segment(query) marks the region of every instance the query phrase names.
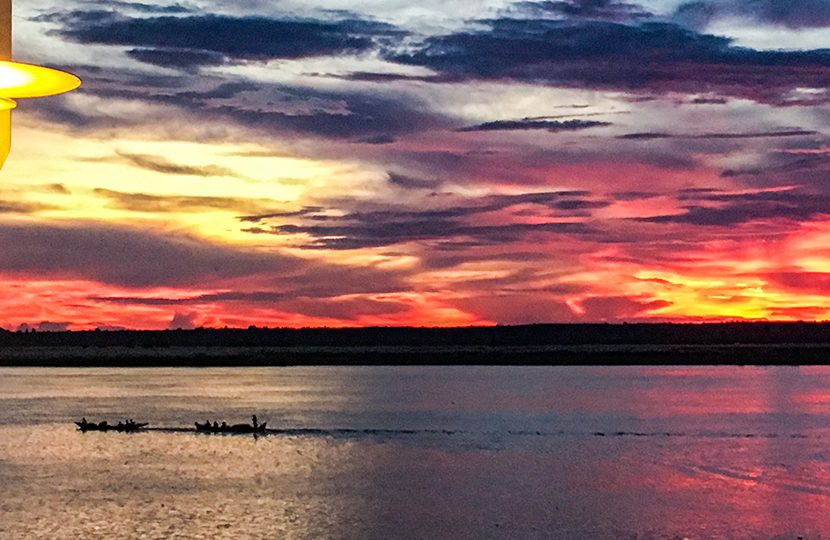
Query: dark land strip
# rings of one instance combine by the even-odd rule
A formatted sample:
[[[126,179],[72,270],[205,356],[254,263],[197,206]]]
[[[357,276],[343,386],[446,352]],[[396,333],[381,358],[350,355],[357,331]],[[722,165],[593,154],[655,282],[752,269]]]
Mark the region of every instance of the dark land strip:
[[[809,365],[830,364],[830,344],[784,344],[780,345],[749,345],[709,346],[703,345],[543,347],[484,347],[478,348],[456,347],[397,350],[388,347],[344,348],[232,348],[176,347],[163,348],[141,347],[35,347],[19,348],[0,347],[0,367],[215,367],[354,366],[495,365],[511,366],[624,365]]]
[[[721,323],[717,324],[565,324],[437,329],[433,328],[271,329],[206,329],[161,331],[9,332],[0,330],[0,366],[87,367],[205,367],[331,365],[793,365],[830,364],[830,323]]]

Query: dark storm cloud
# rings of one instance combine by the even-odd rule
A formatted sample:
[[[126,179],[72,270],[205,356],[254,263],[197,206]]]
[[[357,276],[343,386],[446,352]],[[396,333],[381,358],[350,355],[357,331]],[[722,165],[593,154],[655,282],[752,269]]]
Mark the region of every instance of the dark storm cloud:
[[[572,145],[560,144],[541,147],[515,145],[509,150],[481,146],[476,149],[461,152],[390,148],[385,154],[391,167],[403,169],[418,177],[449,179],[454,182],[465,181],[490,185],[535,186],[539,189],[549,189],[550,175],[544,171],[553,171],[562,167],[573,167],[585,187],[597,186],[602,183],[601,178],[590,170],[591,167],[623,168],[635,163],[670,171],[690,171],[699,170],[702,160],[692,152],[681,152],[669,145],[605,144],[598,140],[593,144]],[[636,182],[619,188],[636,190]]]
[[[266,214],[245,216],[239,217],[240,221],[256,223],[267,219],[276,218],[310,217],[316,217],[325,211],[325,207],[319,206],[306,206],[301,209],[296,211],[277,212]]]
[[[482,214],[507,210],[520,205],[537,205],[545,216],[572,217],[589,217],[590,210],[609,206],[609,202],[584,199],[589,194],[581,191],[522,194],[518,195],[497,195],[483,198],[478,204],[419,211],[400,208],[351,212],[341,215],[333,215],[321,212],[319,207],[310,208],[301,213],[281,213],[240,217],[242,222],[261,223],[276,219],[282,222],[268,227],[256,226],[244,230],[253,234],[308,235],[313,239],[301,247],[316,249],[352,249],[387,246],[412,241],[438,242],[464,238],[468,246],[496,244],[522,240],[537,234],[570,234],[583,235],[592,233],[592,228],[586,224],[572,221],[535,223],[513,222],[490,225],[471,224]]]
[[[148,49],[163,51],[151,57],[155,65],[168,59],[170,67],[184,67],[188,60],[197,65],[206,60],[215,64],[218,55],[234,60],[294,59],[313,56],[363,52],[375,47],[377,38],[400,34],[398,30],[388,24],[354,19],[331,21],[258,17],[234,17],[222,15],[202,15],[129,18],[110,12],[99,11],[95,12],[73,12],[59,17],[63,24],[62,35],[77,42],[125,46],[145,51],[138,56],[148,58]],[[184,52],[181,58],[174,57],[176,51]]]
[[[642,7],[636,4],[611,0],[566,0],[558,1],[551,0],[534,2],[529,1],[516,3],[513,8],[533,16],[542,17],[548,15],[558,16],[567,18],[590,19],[620,21],[651,18],[653,15]]]
[[[618,136],[617,139],[636,140],[673,139],[738,139],[771,138],[802,137],[806,136],[819,135],[819,132],[807,130],[783,130],[779,131],[758,132],[736,133],[716,133],[718,132],[694,134],[686,133],[651,132],[631,133]]]
[[[193,302],[241,302],[264,303],[271,303],[280,301],[286,299],[287,295],[281,292],[265,291],[254,291],[252,292],[224,292],[200,295],[187,300]]]
[[[695,187],[691,188],[683,188],[677,191],[680,195],[696,196],[713,194],[717,194],[721,191],[717,188],[707,187]]]
[[[0,214],[31,214],[40,211],[54,209],[54,207],[47,204],[26,202],[0,200]]]
[[[420,81],[429,82],[437,80],[434,76],[418,76],[396,73],[381,73],[360,71],[356,71],[347,74],[334,76],[347,80],[380,83],[386,83],[400,81]]]
[[[251,292],[226,292],[206,294],[180,298],[158,297],[112,296],[92,296],[89,300],[118,304],[159,306],[172,305],[188,305],[204,303],[225,302],[268,303],[273,303],[285,300],[289,296],[282,292],[264,291],[255,291]]]
[[[188,92],[194,81],[186,77],[162,75],[125,69],[113,69],[103,70],[99,67],[87,65],[67,65],[62,68],[76,74],[84,81],[83,94],[106,99],[138,100],[150,103],[165,103],[168,96]],[[47,119],[53,123],[59,123],[75,128],[94,130],[103,128],[108,129],[117,126],[127,126],[153,121],[146,116],[105,111],[95,108],[81,108],[73,106],[71,96],[59,95],[46,100],[41,100],[34,106],[29,102],[21,102],[20,107],[29,113]]]
[[[256,223],[271,218],[299,217],[320,220],[364,221],[368,222],[402,218],[406,219],[423,217],[434,218],[458,218],[488,212],[503,210],[517,205],[532,204],[556,209],[562,202],[591,197],[591,192],[582,190],[571,190],[510,195],[493,195],[480,198],[474,204],[453,206],[446,208],[427,210],[412,210],[397,208],[354,212],[338,216],[332,216],[325,214],[326,208],[321,206],[309,206],[297,211],[244,216],[240,217],[240,221]]]
[[[421,103],[379,95],[351,93],[317,92],[305,89],[292,89],[284,88],[281,90],[313,98],[316,94],[321,99],[340,106],[344,111],[313,110],[303,114],[285,112],[252,110],[231,105],[220,105],[212,108],[211,112],[230,118],[245,126],[271,131],[282,132],[288,131],[337,139],[354,139],[358,142],[381,144],[392,142],[396,135],[418,132],[428,129],[439,129],[448,127],[452,121],[424,107]]]
[[[558,210],[582,210],[604,208],[610,205],[605,201],[594,201],[586,200],[572,199],[570,200],[563,200],[552,204],[551,207]]]
[[[260,89],[260,86],[246,81],[240,82],[228,82],[222,83],[210,90],[204,91],[190,91],[177,93],[175,96],[181,100],[186,100],[191,99],[196,100],[229,99],[235,97],[244,92],[254,92]]]
[[[660,196],[661,194],[656,192],[636,191],[626,191],[622,192],[611,193],[611,197],[615,200],[620,201],[629,201],[644,200],[649,199]]]
[[[558,234],[588,234],[592,228],[580,223],[563,223],[527,224],[522,223],[488,226],[476,226],[464,225],[454,219],[433,220],[423,219],[397,222],[391,221],[380,226],[365,224],[343,225],[287,225],[271,228],[270,234],[286,235],[307,234],[315,239],[300,246],[307,249],[327,249],[342,250],[389,246],[395,244],[416,241],[429,241],[452,237],[468,237],[473,239],[470,245],[487,245],[518,241],[537,233]]]
[[[685,213],[676,215],[667,215],[635,219],[641,222],[686,224],[702,226],[731,226],[758,220],[787,220],[796,222],[807,221],[819,215],[826,215],[830,213],[830,196],[822,194],[801,192],[794,191],[774,191],[751,193],[732,194],[715,191],[700,191],[696,194],[688,193],[678,200],[694,199],[695,203],[684,206]]]
[[[205,86],[205,79],[180,77],[153,77],[137,72],[122,71],[101,76],[97,75],[90,77],[84,87],[84,94],[102,98],[145,102],[154,105],[168,105],[182,109],[183,116],[177,120],[188,121],[185,115],[190,114],[198,119],[191,119],[194,127],[220,126],[229,121],[270,134],[298,134],[345,140],[369,144],[386,144],[394,142],[399,135],[431,129],[452,128],[455,121],[432,111],[425,103],[405,96],[367,93],[329,91],[272,84],[254,84],[248,81],[230,80],[214,77],[218,84],[211,90],[194,89],[195,85]],[[80,110],[62,95],[39,103],[31,109],[32,113],[73,127],[92,130],[149,123],[155,120],[127,113],[122,117],[103,114],[96,110]]]
[[[142,287],[164,285],[190,285],[210,280],[233,278],[271,272],[284,273],[300,269],[303,263],[293,258],[272,253],[249,252],[181,236],[163,236],[143,230],[93,224],[73,226],[0,224],[0,242],[5,247],[0,253],[0,272],[94,280],[123,286]]]
[[[392,61],[428,67],[439,73],[434,77],[414,77],[425,80],[512,80],[558,86],[621,90],[653,97],[669,92],[707,94],[706,102],[718,102],[728,96],[778,104],[822,103],[830,99],[826,92],[807,95],[792,94],[796,88],[826,88],[830,79],[830,52],[824,50],[806,51],[761,51],[735,46],[729,38],[701,34],[674,23],[652,22],[621,24],[604,20],[584,20],[579,14],[625,13],[634,8],[626,3],[595,0],[578,2],[545,2],[532,4],[540,9],[574,13],[565,20],[504,18],[480,22],[490,29],[430,37],[407,53],[399,53],[404,33],[387,24],[353,18],[333,21],[209,15],[195,16],[131,18],[105,11],[75,12],[50,16],[63,24],[62,34],[81,42],[125,45],[133,57],[158,65],[187,69],[228,60],[235,61],[307,57],[379,50]],[[369,77],[379,82],[410,77],[384,74],[351,74],[352,78]],[[255,36],[247,40],[238,36]]]
[[[797,87],[826,88],[830,83],[830,51],[761,51],[735,46],[729,38],[701,34],[674,24],[649,22],[633,26],[599,21],[582,22],[545,20],[497,19],[488,22],[490,29],[483,31],[467,31],[425,39],[419,51],[392,56],[399,62],[428,67],[439,73],[435,80],[509,80],[568,87],[620,90],[648,96],[669,92],[705,94],[712,98],[728,96],[778,104],[820,103],[828,99],[826,92],[810,96],[793,97],[792,93]]]
[[[123,71],[90,77],[84,88],[85,94],[102,98],[140,101],[155,105],[170,105],[198,117],[197,126],[221,125],[229,120],[243,126],[274,134],[297,133],[374,144],[392,143],[398,135],[430,129],[452,128],[454,121],[430,110],[425,102],[405,96],[375,92],[367,93],[324,90],[275,84],[256,84],[236,77],[225,80],[219,75],[209,79],[202,77],[154,77],[138,72]],[[80,111],[60,95],[32,109],[33,114],[45,116],[53,121],[90,129],[109,128],[114,124],[129,125],[145,121],[144,117],[113,118],[94,111]],[[207,81],[217,81],[212,89],[203,90]]]
[[[211,51],[197,50],[137,48],[126,52],[131,57],[142,62],[163,67],[183,69],[191,69],[197,66],[203,66],[220,65],[226,62],[226,58],[223,54]]]
[[[397,135],[433,128],[444,128],[450,126],[450,120],[433,112],[427,104],[412,97],[379,92],[364,93],[343,91],[333,91],[281,85],[266,85],[257,92],[249,91],[245,97],[250,104],[261,104],[261,107],[241,107],[234,103],[216,102],[200,98],[189,101],[191,96],[187,94],[177,94],[170,99],[172,103],[189,108],[208,108],[212,111],[228,116],[245,125],[275,131],[293,131],[335,138],[354,139],[358,142],[382,144],[392,142]]]
[[[722,105],[728,103],[728,99],[721,97],[697,97],[690,100],[683,102],[686,103],[696,105]]]
[[[81,279],[134,288],[182,286],[191,288],[195,283],[201,288],[226,287],[229,281],[251,281],[268,284],[275,289],[272,293],[283,292],[293,297],[302,296],[320,298],[351,294],[396,292],[407,289],[401,284],[407,277],[407,272],[390,273],[372,267],[360,268],[346,268],[300,259],[274,251],[251,251],[185,236],[93,223],[72,224],[73,226],[0,224],[0,241],[4,247],[0,252],[0,273],[11,275],[19,274],[29,278],[37,276],[55,279]],[[235,301],[233,296],[218,292],[216,297],[205,295],[204,301]],[[249,301],[253,299],[239,296],[236,301]]]
[[[33,17],[32,20],[36,22],[66,25],[75,25],[94,24],[117,19],[119,16],[115,11],[103,9],[92,9],[88,10],[76,10],[52,12],[46,13]]]
[[[393,135],[389,134],[378,134],[357,139],[355,142],[366,144],[377,145],[382,145],[395,143],[397,140]]]
[[[103,1],[97,0],[85,0],[79,1],[75,0],[77,5],[88,6],[93,6],[101,8],[116,9],[120,11],[128,10],[140,13],[165,14],[178,14],[191,12],[192,9],[184,5],[176,3],[167,5],[153,4],[115,0],[107,0]]]
[[[718,19],[725,17],[737,17],[764,23],[784,26],[795,29],[800,28],[818,28],[830,25],[830,0],[703,0],[687,2],[678,7],[674,16],[676,20],[695,28],[703,28]]]
[[[177,164],[169,161],[162,157],[158,156],[124,153],[126,152],[118,152],[118,156],[124,159],[136,167],[164,174],[209,177],[214,177],[237,176],[232,170],[222,167],[214,165],[192,166]]]
[[[732,169],[726,169],[720,175],[726,178],[731,177],[752,176],[756,180],[760,178],[773,178],[782,177],[782,180],[787,181],[793,173],[799,173],[810,172],[809,180],[815,185],[820,185],[830,178],[830,155],[825,154],[805,155],[789,155],[785,153],[778,153],[767,157],[761,166]]]
[[[520,119],[522,120],[505,120],[493,121],[459,129],[457,131],[464,132],[487,131],[516,130],[546,130],[550,132],[581,130],[594,127],[602,127],[612,125],[608,122],[576,120],[557,121],[553,120]]]
[[[210,210],[233,210],[251,206],[256,203],[252,199],[220,197],[198,196],[168,196],[121,192],[99,188],[94,190],[94,194],[106,199],[114,206],[131,211],[156,213],[163,212],[190,212]]]
[[[434,189],[440,182],[439,180],[418,178],[407,175],[392,173],[388,173],[389,181],[391,184],[405,188],[414,189]]]

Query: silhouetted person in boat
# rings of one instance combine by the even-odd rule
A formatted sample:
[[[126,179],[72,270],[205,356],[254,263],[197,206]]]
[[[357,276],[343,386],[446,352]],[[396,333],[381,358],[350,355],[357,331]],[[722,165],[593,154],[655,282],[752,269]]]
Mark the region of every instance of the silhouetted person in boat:
[[[82,426],[83,425],[87,425],[88,423],[85,417],[83,417],[81,421]]]
[[[217,421],[214,421],[213,424],[213,428],[215,429],[219,429],[219,425]],[[223,423],[224,425],[224,422]]]
[[[258,426],[258,422],[257,417],[258,416],[254,415],[252,417],[252,421],[253,427],[256,429]]]
[[[224,430],[228,427],[225,421],[223,421],[220,427]]]

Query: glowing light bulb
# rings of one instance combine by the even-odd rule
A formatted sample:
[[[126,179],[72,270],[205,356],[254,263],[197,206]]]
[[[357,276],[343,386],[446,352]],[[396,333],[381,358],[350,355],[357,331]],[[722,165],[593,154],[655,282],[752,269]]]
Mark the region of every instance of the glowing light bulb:
[[[44,97],[71,91],[79,87],[81,83],[79,78],[69,73],[45,67],[13,62],[0,61],[0,98],[13,99]]]
[[[0,0],[0,167],[1,169],[9,153],[11,142],[11,110],[16,107],[15,99],[46,97],[74,90],[81,85],[81,80],[74,75],[58,70],[45,67],[11,61],[11,33],[12,27],[11,0]]]
[[[12,90],[16,88],[24,87],[33,82],[33,77],[28,73],[22,70],[16,69],[15,64],[11,62],[0,62],[0,89],[7,90]]]

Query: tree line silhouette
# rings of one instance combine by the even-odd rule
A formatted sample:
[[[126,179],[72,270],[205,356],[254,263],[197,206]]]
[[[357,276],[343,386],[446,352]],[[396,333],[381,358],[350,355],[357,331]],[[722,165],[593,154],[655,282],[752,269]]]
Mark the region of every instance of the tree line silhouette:
[[[411,328],[389,327],[333,329],[271,329],[267,328],[174,330],[162,331],[0,332],[0,366],[131,367],[189,366],[195,367],[325,365],[669,365],[724,364],[743,365],[789,364],[830,364],[830,323],[759,323],[681,324],[562,324],[453,328]]]
[[[567,345],[723,345],[746,344],[830,344],[830,322],[734,322],[730,323],[682,324],[666,323],[608,324],[542,324],[507,326],[442,328],[400,327],[333,328],[314,328],[302,329],[268,328],[228,329],[200,328],[189,330],[140,331],[130,330],[107,331],[23,332],[0,331],[0,346],[31,347],[193,347],[455,347],[460,346],[509,347]]]

